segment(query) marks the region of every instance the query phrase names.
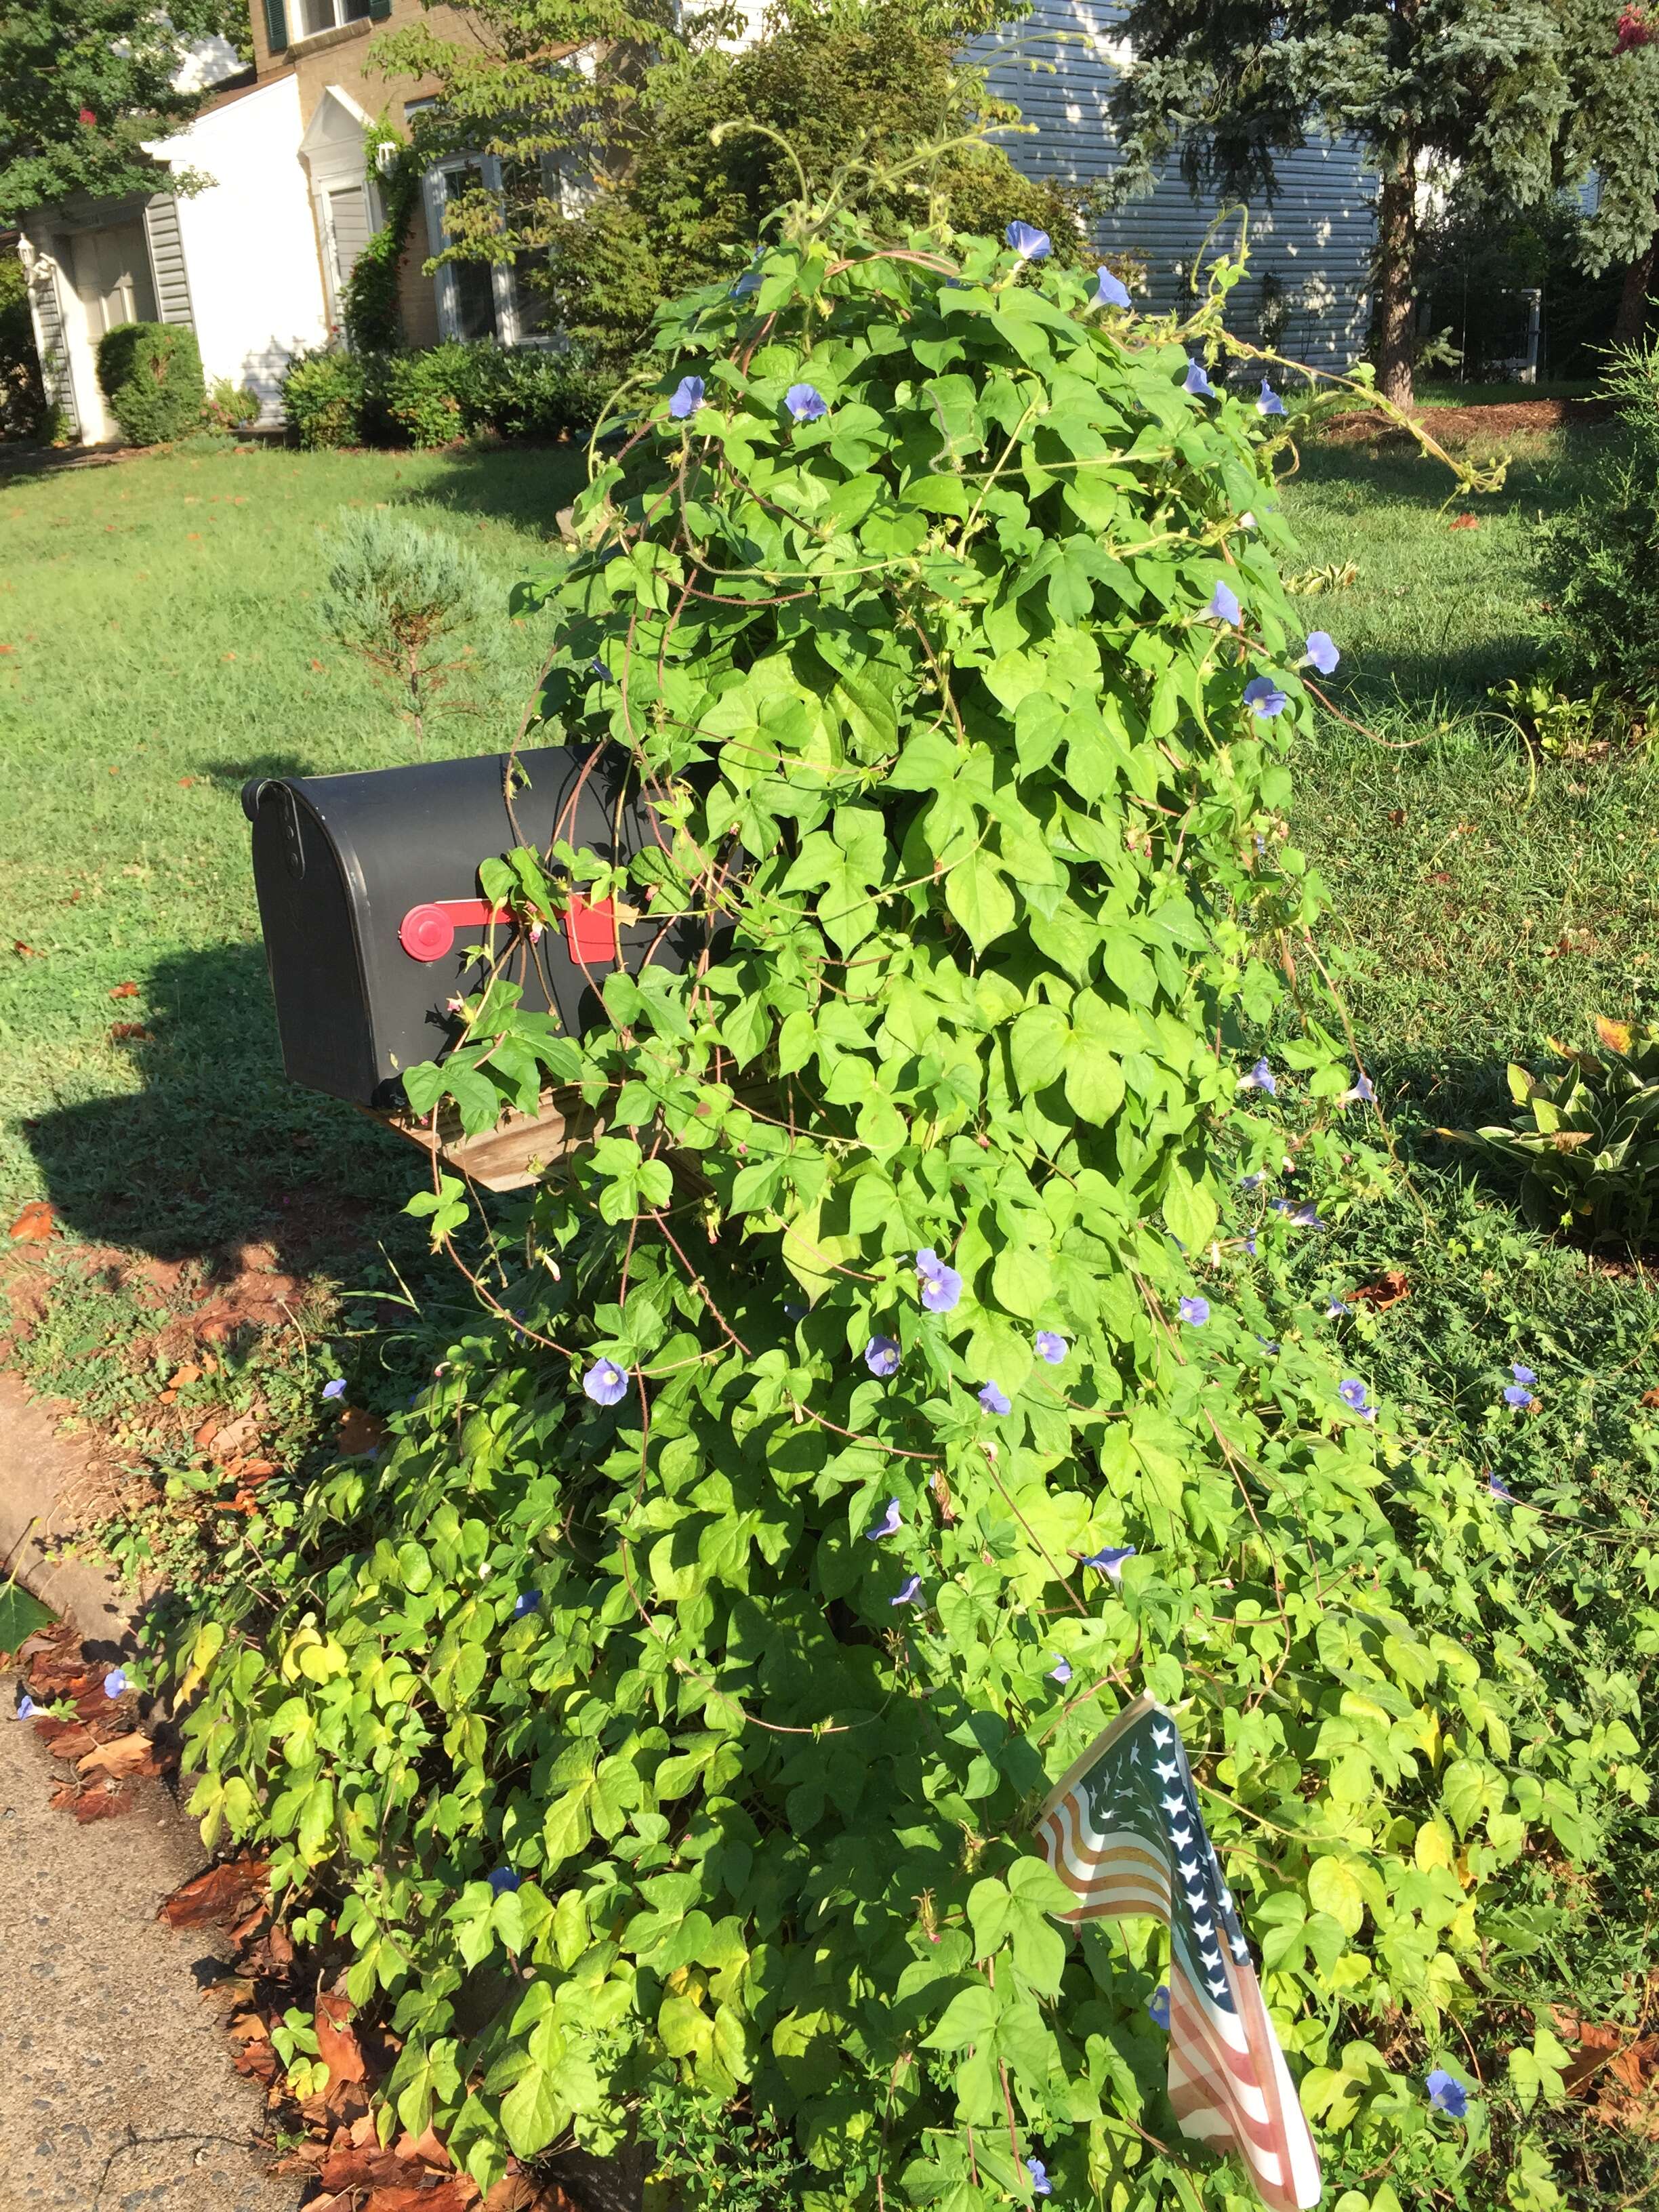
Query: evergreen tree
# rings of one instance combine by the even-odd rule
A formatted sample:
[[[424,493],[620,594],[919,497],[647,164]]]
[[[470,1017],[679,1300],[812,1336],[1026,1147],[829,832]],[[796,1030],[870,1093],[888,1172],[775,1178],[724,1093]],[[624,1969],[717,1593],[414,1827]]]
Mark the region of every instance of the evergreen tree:
[[[986,0],[776,0],[762,38],[738,51],[736,11],[717,5],[698,13],[639,0],[624,14],[610,0],[466,0],[471,38],[445,40],[424,23],[381,36],[374,52],[381,67],[437,77],[442,95],[414,122],[420,157],[482,149],[501,161],[502,190],[476,189],[446,204],[449,257],[514,260],[521,277],[543,294],[557,324],[614,360],[639,344],[659,301],[684,287],[739,275],[769,214],[800,191],[798,161],[817,189],[847,163],[872,165],[849,181],[848,201],[901,231],[937,210],[957,228],[999,231],[1016,216],[1049,231],[1060,261],[1082,254],[1079,200],[1023,178],[996,144],[963,143],[894,183],[876,174],[916,146],[966,137],[981,125],[1013,125],[1018,111],[989,97],[982,70],[960,59],[963,46],[1011,12]]]
[[[195,45],[216,33],[236,40],[238,15],[245,29],[246,9],[226,0],[170,0],[165,13],[146,0],[0,0],[0,225],[78,191],[102,198],[155,190],[161,177],[143,143],[183,128],[200,110],[209,88],[180,89],[177,80]],[[169,185],[187,189],[198,179],[173,175]]]
[[[1124,160],[1112,193],[1120,201],[1146,191],[1175,150],[1189,185],[1241,198],[1274,192],[1276,161],[1320,137],[1360,139],[1376,170],[1378,231],[1375,260],[1375,343],[1380,390],[1401,405],[1413,400],[1413,283],[1421,189],[1437,162],[1479,176],[1510,204],[1527,205],[1549,192],[1569,87],[1560,17],[1540,0],[1133,0],[1116,27],[1133,53],[1114,95]]]
[[[1592,274],[1622,265],[1625,274],[1613,341],[1632,345],[1641,339],[1659,259],[1659,23],[1631,0],[1557,0],[1570,94],[1559,155],[1564,182],[1579,187],[1595,179],[1595,209],[1583,225],[1583,265]]]

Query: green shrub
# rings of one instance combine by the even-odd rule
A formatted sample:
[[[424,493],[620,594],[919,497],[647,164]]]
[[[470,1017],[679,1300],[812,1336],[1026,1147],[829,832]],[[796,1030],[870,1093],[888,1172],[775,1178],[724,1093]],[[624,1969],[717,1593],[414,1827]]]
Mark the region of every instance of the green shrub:
[[[386,410],[390,419],[408,442],[417,447],[440,447],[489,426],[494,385],[492,346],[448,340],[432,349],[389,357],[385,367]]]
[[[383,1460],[337,1466],[261,1558],[275,1611],[209,1620],[181,1652],[203,1832],[258,1844],[300,1934],[345,1957],[351,2001],[383,2007],[400,2042],[385,2125],[439,2126],[481,2184],[567,2135],[603,2154],[644,2122],[698,2203],[719,2133],[811,2211],[1030,2202],[1024,2154],[1042,2156],[1063,2206],[1237,2203],[1237,2174],[1174,2136],[1149,2000],[1167,1954],[1146,1921],[1060,1936],[1029,1831],[1044,1788],[1134,1692],[1178,1701],[1226,1876],[1263,1948],[1264,1987],[1329,2160],[1329,2197],[1384,2172],[1376,2205],[1449,2201],[1495,2135],[1491,2202],[1522,2166],[1495,2095],[1463,2134],[1426,2112],[1421,2073],[1465,2061],[1449,2028],[1540,1935],[1528,1870],[1599,1839],[1538,1694],[1510,1570],[1521,1543],[1475,1470],[1378,1418],[1322,1310],[1279,1289],[1285,1252],[1376,1174],[1341,1106],[1352,1070],[1315,1020],[1274,1052],[1279,1103],[1256,1064],[1320,892],[1283,836],[1291,737],[1309,731],[1302,633],[1274,565],[1286,542],[1253,398],[1189,396],[1188,355],[1218,348],[1219,299],[1182,330],[1096,308],[1087,276],[953,234],[880,244],[859,220],[793,211],[747,298],[714,286],[662,311],[659,378],[629,444],[577,503],[578,557],[521,595],[553,623],[543,714],[575,743],[615,742],[649,782],[659,833],[619,872],[568,846],[485,862],[480,888],[529,927],[556,927],[573,880],[710,939],[684,969],[605,973],[599,1027],[566,1037],[502,981],[466,1004],[461,1047],[405,1076],[410,1103],[483,1131],[550,1080],[580,1087],[605,1129],[502,1222],[483,1283],[492,1315],[455,1344]],[[447,1174],[410,1205],[441,1242],[467,1218],[464,1182]],[[1297,1176],[1243,1235],[1237,1177]],[[1224,583],[1243,604],[1239,627],[1207,612]]]
[[[244,430],[258,422],[263,408],[259,393],[248,385],[237,386],[228,375],[216,378],[207,392],[204,405],[205,416],[216,428],[227,432]]]
[[[102,392],[128,445],[145,447],[169,441],[200,426],[205,398],[199,350],[194,331],[184,325],[135,322],[115,326],[99,342],[96,374]]]
[[[617,381],[616,374],[590,365],[580,349],[559,350],[545,348],[499,349],[489,411],[489,427],[506,439],[549,440],[565,435],[585,435],[599,418]]]
[[[363,443],[368,380],[363,358],[342,350],[331,349],[295,356],[282,380],[282,404],[289,423],[304,451],[336,448]]]
[[[1586,693],[1597,684],[1645,711],[1659,704],[1659,345],[1617,349],[1601,389],[1616,403],[1631,434],[1631,450],[1602,464],[1590,495],[1571,512],[1540,521],[1534,533],[1550,612],[1547,629],[1553,665],[1570,687]]]
[[[445,532],[424,529],[404,515],[377,509],[343,509],[324,542],[329,564],[321,612],[334,637],[365,660],[423,742],[430,718],[441,705],[457,710],[473,706],[481,682],[492,672],[493,657],[478,644],[500,607],[500,597],[472,552]]]
[[[1507,1070],[1511,1097],[1523,1111],[1510,1129],[1491,1125],[1473,1132],[1443,1132],[1522,1171],[1521,1200],[1528,1218],[1540,1229],[1639,1249],[1648,1242],[1659,1206],[1659,1028],[1598,1019],[1596,1048],[1556,1047],[1566,1066],[1553,1077],[1538,1077],[1514,1063]]]
[[[35,343],[26,279],[15,249],[0,250],[0,441],[33,440],[49,434],[52,410],[47,400]]]

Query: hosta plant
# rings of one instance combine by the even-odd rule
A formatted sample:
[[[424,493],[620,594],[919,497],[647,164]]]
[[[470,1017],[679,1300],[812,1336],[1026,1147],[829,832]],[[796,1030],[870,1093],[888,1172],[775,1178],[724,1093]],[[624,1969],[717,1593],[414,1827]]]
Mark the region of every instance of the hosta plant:
[[[1514,1063],[1507,1070],[1510,1093],[1521,1111],[1511,1127],[1489,1126],[1473,1132],[1446,1132],[1522,1173],[1521,1200],[1528,1219],[1540,1228],[1639,1249],[1649,1242],[1659,1200],[1659,1027],[1596,1018],[1597,1045],[1577,1048],[1550,1041],[1565,1065],[1553,1073],[1538,1076]]]
[[[1056,267],[1040,234],[890,240],[803,207],[735,290],[698,293],[659,318],[660,374],[577,507],[578,557],[525,592],[551,641],[542,711],[573,742],[621,748],[658,826],[620,879],[604,854],[517,852],[483,882],[527,932],[556,927],[570,884],[705,933],[689,969],[601,973],[603,1018],[580,1039],[524,1012],[506,975],[463,1009],[466,1042],[407,1080],[414,1105],[483,1127],[551,1082],[580,1089],[606,1126],[499,1226],[477,1334],[453,1347],[383,1461],[350,1460],[321,1480],[244,1620],[206,1624],[187,1653],[204,1832],[259,1841],[298,1928],[402,2039],[382,2128],[439,2126],[481,2181],[563,2139],[605,2152],[681,2096],[767,2151],[811,2209],[1030,2202],[1036,2160],[1060,2203],[1220,2207],[1240,2201],[1238,2171],[1176,2137],[1152,1997],[1164,1954],[1150,1923],[1063,1935],[1029,1828],[1047,1784],[1143,1686],[1177,1707],[1228,1880],[1261,1946],[1267,1996],[1348,2210],[1431,2200],[1506,2123],[1478,2098],[1449,2125],[1413,2076],[1464,2062],[1453,2024],[1527,1920],[1484,1926],[1483,1902],[1536,1828],[1578,1850],[1595,1819],[1558,1778],[1521,1638],[1490,1634],[1516,1538],[1474,1473],[1405,1448],[1335,1350],[1325,1310],[1274,1293],[1275,1257],[1329,1219],[1369,1092],[1319,1023],[1318,963],[1298,949],[1319,894],[1285,833],[1288,742],[1309,714],[1300,668],[1334,651],[1304,636],[1279,584],[1270,393],[1226,392],[1214,301],[1185,329],[1137,317],[1114,281]],[[441,1173],[419,1202],[442,1243],[467,1212],[460,1178]],[[1304,1017],[1264,1055],[1292,978]]]

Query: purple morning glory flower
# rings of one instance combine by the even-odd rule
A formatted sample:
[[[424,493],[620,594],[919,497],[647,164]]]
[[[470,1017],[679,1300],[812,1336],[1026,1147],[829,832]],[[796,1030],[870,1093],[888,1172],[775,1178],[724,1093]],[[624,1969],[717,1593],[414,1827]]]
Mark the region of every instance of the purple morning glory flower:
[[[1068,1662],[1062,1657],[1058,1660],[1054,1667],[1049,1670],[1048,1678],[1056,1681],[1063,1686],[1070,1681],[1073,1677],[1073,1670]]]
[[[1267,1060],[1264,1056],[1258,1059],[1248,1074],[1239,1079],[1237,1088],[1242,1091],[1260,1091],[1271,1097],[1277,1096],[1276,1079]],[[1241,1179],[1246,1188],[1256,1188],[1263,1178],[1259,1171],[1253,1178],[1248,1176]]]
[[[895,1340],[884,1335],[878,1334],[871,1339],[865,1350],[863,1356],[869,1371],[878,1378],[890,1376],[896,1372],[900,1363],[900,1347]]]
[[[515,1892],[520,1888],[521,1878],[516,1870],[504,1865],[495,1869],[487,1877],[493,1893],[498,1897],[505,1893]]]
[[[1334,672],[1340,662],[1340,654],[1328,634],[1320,629],[1307,635],[1305,644],[1305,658],[1322,674],[1328,676]]]
[[[896,1497],[890,1499],[885,1515],[881,1522],[866,1529],[865,1534],[869,1540],[877,1541],[896,1534],[902,1523],[902,1516],[900,1500]]]
[[[1373,1411],[1367,1403],[1365,1385],[1358,1378],[1346,1378],[1339,1386],[1338,1395],[1351,1410],[1363,1415]]]
[[[1511,1363],[1511,1371],[1515,1382],[1529,1386],[1537,1381],[1536,1373],[1527,1366],[1520,1363]]]
[[[35,1703],[28,1694],[25,1693],[21,1698],[15,1709],[15,1717],[20,1720],[27,1719],[33,1715],[37,1710]]]
[[[1350,1312],[1352,1309],[1351,1303],[1334,1296],[1328,1300],[1326,1310],[1326,1318],[1334,1320]]]
[[[811,384],[801,383],[790,386],[785,395],[785,404],[795,422],[800,423],[818,420],[828,412],[828,402]]]
[[[1097,268],[1097,289],[1092,303],[1097,306],[1127,308],[1132,306],[1131,296],[1127,288],[1103,264]]]
[[[1359,1103],[1371,1104],[1375,1099],[1374,1089],[1368,1077],[1362,1072],[1358,1072],[1353,1085],[1339,1096],[1337,1103],[1340,1108]]]
[[[516,1620],[539,1611],[542,1602],[542,1596],[539,1590],[532,1589],[520,1593],[515,1600],[513,1616]]]
[[[1504,1402],[1512,1408],[1523,1410],[1531,1407],[1536,1401],[1532,1393],[1522,1384],[1516,1383],[1505,1388],[1503,1393]]]
[[[1201,1327],[1206,1324],[1210,1317],[1211,1309],[1208,1301],[1200,1296],[1182,1297],[1179,1303],[1178,1311],[1182,1322],[1193,1327]]]
[[[117,1667],[107,1673],[103,1680],[102,1688],[106,1698],[112,1701],[120,1698],[129,1686],[128,1678],[124,1670]]]
[[[1247,1191],[1255,1191],[1265,1180],[1263,1171],[1255,1171],[1242,1175],[1239,1178],[1240,1187]],[[1258,1062],[1258,1066],[1266,1066],[1266,1061]],[[1240,1087],[1247,1087],[1246,1084],[1241,1084]],[[1248,1087],[1259,1087],[1252,1085]],[[1271,1080],[1271,1070],[1269,1075]]]
[[[1006,244],[1012,249],[1022,261],[1039,261],[1048,257],[1052,251],[1051,239],[1045,231],[1016,219],[1009,223],[1005,233]]]
[[[1323,1230],[1326,1226],[1311,1202],[1295,1203],[1286,1199],[1276,1199],[1269,1202],[1271,1211],[1289,1219],[1293,1224]]]
[[[607,1407],[617,1404],[626,1393],[628,1380],[626,1371],[610,1358],[599,1358],[590,1369],[583,1378],[583,1391],[595,1403]]]
[[[897,1595],[890,1601],[890,1606],[896,1607],[917,1602],[921,1584],[921,1576],[913,1574],[905,1583]]]
[[[1146,2008],[1155,2026],[1166,2033],[1169,2030],[1170,2019],[1170,1995],[1167,1985],[1159,1985],[1148,2000]]]
[[[335,1401],[343,1396],[347,1385],[344,1378],[336,1377],[325,1383],[320,1395],[326,1401]]]
[[[1183,388],[1191,396],[1216,397],[1214,390],[1201,364],[1188,357]]]
[[[1256,1340],[1269,1356],[1277,1356],[1281,1349],[1279,1342],[1256,1333]]]
[[[1257,412],[1265,416],[1284,416],[1286,411],[1283,400],[1272,388],[1267,379],[1264,376],[1261,380],[1256,406]]]
[[[924,1248],[917,1252],[915,1261],[916,1270],[922,1282],[921,1304],[930,1311],[943,1313],[953,1310],[959,1302],[962,1288],[962,1278],[959,1273],[939,1261],[933,1248]]]
[[[1468,2094],[1463,2086],[1443,2068],[1435,2068],[1425,2077],[1430,2106],[1455,2119],[1462,2119],[1467,2112]]]
[[[996,1416],[1006,1416],[1011,1410],[1011,1401],[994,1380],[988,1380],[976,1394],[978,1401],[984,1411]]]
[[[1289,703],[1287,696],[1269,677],[1255,678],[1244,689],[1243,700],[1257,719],[1272,719],[1284,712]]]
[[[1049,1330],[1042,1330],[1037,1333],[1034,1340],[1034,1347],[1039,1358],[1050,1365],[1057,1365],[1063,1363],[1066,1356],[1068,1348],[1066,1340],[1055,1332]]]
[[[1212,618],[1230,626],[1237,624],[1241,618],[1241,607],[1239,599],[1224,582],[1218,582],[1204,612],[1206,617]]]
[[[1053,2185],[1047,2173],[1044,2161],[1035,2158],[1028,2158],[1022,2162],[1035,2196],[1046,2197],[1052,2193]]]
[[[1253,1234],[1248,1234],[1242,1239],[1243,1248],[1249,1256],[1254,1257],[1258,1255],[1257,1237]]]
[[[702,378],[693,375],[688,375],[682,380],[670,400],[668,411],[671,417],[677,420],[684,420],[694,415],[704,398],[705,385]]]
[[[1490,1494],[1501,1503],[1513,1503],[1513,1493],[1501,1479],[1489,1472],[1487,1477],[1486,1486]]]
[[[1121,1584],[1124,1564],[1129,1559],[1136,1555],[1137,1547],[1108,1547],[1085,1559],[1082,1564],[1097,1568],[1115,1583]]]

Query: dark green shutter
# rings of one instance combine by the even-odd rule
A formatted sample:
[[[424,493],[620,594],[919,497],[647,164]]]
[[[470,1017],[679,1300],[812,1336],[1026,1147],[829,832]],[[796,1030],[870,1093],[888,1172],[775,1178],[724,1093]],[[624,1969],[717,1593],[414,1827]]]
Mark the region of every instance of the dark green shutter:
[[[289,41],[284,0],[264,0],[268,46],[273,57],[286,50]]]
[[[391,15],[392,0],[369,0],[369,17],[374,21],[386,21]]]

